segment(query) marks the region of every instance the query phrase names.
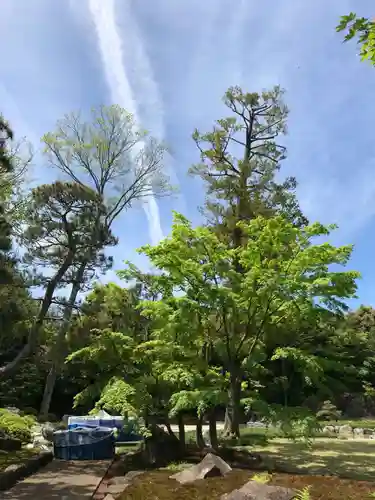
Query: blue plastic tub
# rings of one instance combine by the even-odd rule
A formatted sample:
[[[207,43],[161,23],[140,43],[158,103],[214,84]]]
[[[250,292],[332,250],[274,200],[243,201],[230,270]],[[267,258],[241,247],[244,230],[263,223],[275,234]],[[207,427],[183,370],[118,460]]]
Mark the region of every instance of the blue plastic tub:
[[[83,428],[94,429],[99,427],[102,428],[108,428],[115,429],[118,431],[115,437],[115,442],[126,442],[141,441],[142,437],[133,433],[126,432],[124,429],[125,422],[123,417],[114,417],[110,416],[106,417],[84,416],[70,416],[68,420],[68,429],[73,430],[79,428]]]
[[[115,442],[113,430],[109,428],[98,427],[93,429],[85,428],[77,428],[69,430],[57,431],[53,434],[54,444],[54,455],[56,459],[67,460],[102,460],[113,459],[115,454]]]

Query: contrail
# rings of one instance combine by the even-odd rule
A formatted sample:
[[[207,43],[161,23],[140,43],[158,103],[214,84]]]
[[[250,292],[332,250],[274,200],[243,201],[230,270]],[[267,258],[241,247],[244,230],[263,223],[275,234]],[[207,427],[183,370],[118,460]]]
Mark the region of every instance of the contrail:
[[[115,13],[115,0],[89,0],[89,8],[96,30],[98,42],[107,82],[111,92],[112,101],[125,108],[135,116],[137,124],[139,121],[139,111],[127,74],[126,67],[134,68],[135,74],[139,80],[139,87],[137,82],[137,88],[141,94],[147,96],[148,108],[156,118],[155,129],[151,128],[152,132],[159,140],[163,138],[164,132],[162,125],[163,121],[157,90],[148,61],[147,57],[143,50],[141,40],[134,28],[134,19],[130,18],[128,2],[123,0],[122,8],[126,7],[127,26],[124,33],[128,40],[130,47],[124,47],[117,25]],[[148,220],[149,230],[151,241],[155,245],[164,237],[161,226],[158,205],[153,195],[143,206]],[[130,55],[133,50],[133,57]]]

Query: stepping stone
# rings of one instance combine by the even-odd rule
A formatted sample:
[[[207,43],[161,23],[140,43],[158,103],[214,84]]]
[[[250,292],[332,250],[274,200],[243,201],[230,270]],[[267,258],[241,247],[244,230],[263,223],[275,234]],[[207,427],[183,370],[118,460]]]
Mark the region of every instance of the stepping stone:
[[[184,484],[204,479],[208,477],[219,476],[223,476],[231,471],[232,469],[222,458],[218,456],[211,453],[208,453],[200,463],[171,476],[169,477],[178,481],[179,483]]]
[[[255,481],[250,481],[242,487],[222,496],[220,500],[292,500],[296,496],[296,491],[291,489],[278,486],[274,486],[266,484],[262,484]]]

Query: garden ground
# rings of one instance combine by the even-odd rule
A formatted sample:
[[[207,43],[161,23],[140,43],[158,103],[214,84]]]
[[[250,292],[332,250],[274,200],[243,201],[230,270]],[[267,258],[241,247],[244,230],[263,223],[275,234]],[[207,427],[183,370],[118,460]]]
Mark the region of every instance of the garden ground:
[[[279,463],[302,472],[320,474],[330,474],[353,478],[353,479],[375,481],[375,440],[366,440],[362,439],[354,440],[346,440],[323,438],[314,438],[310,449],[304,443],[295,443],[285,439],[279,439],[271,440],[266,446],[257,446],[251,447],[251,451],[275,460]]]
[[[272,474],[271,484],[289,487],[300,490],[311,485],[311,500],[363,500],[374,496],[375,488],[375,440],[347,440],[323,438],[314,438],[310,448],[303,443],[299,443],[284,439],[271,439],[267,445],[245,446],[237,447],[259,454],[272,464],[275,462],[291,473],[276,473]],[[145,500],[149,498],[157,498],[161,500],[183,499],[196,500],[219,499],[221,495],[241,486],[251,479],[255,472],[247,470],[236,470],[227,478],[211,478],[189,486],[181,486],[168,477],[184,464],[172,464],[168,468],[146,473],[135,480],[133,485],[125,491],[120,500]]]
[[[120,499],[125,500],[148,500],[152,498],[160,500],[173,500],[177,498],[181,500],[219,500],[222,495],[240,487],[253,478],[255,474],[247,470],[235,470],[224,477],[213,477],[187,485],[181,485],[169,477],[176,471],[164,470],[157,470],[145,474],[135,479],[133,484],[125,490]],[[269,484],[292,488],[299,492],[310,486],[310,500],[363,500],[371,498],[372,494],[375,490],[375,483],[363,481],[356,481],[331,477],[295,475],[285,474],[273,474]]]

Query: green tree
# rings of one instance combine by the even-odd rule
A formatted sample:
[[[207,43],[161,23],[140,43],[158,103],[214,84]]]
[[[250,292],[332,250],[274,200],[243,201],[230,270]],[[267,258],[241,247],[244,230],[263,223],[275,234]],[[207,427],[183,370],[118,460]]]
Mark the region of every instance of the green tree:
[[[237,223],[241,221],[248,221],[259,215],[267,217],[280,213],[284,214],[288,219],[300,224],[307,222],[300,210],[295,196],[296,180],[291,176],[281,183],[276,180],[276,176],[287,153],[285,146],[279,143],[278,138],[286,133],[286,124],[288,109],[283,100],[284,91],[276,85],[272,90],[261,93],[245,93],[239,87],[229,88],[224,97],[224,102],[233,115],[217,121],[212,132],[201,134],[196,130],[193,136],[201,155],[201,162],[190,169],[191,174],[199,176],[203,180],[207,193],[207,197],[204,212],[210,221],[229,237],[235,247],[241,244],[241,229]],[[240,160],[236,154],[242,150],[242,156]]]
[[[375,367],[375,351],[374,308],[362,306],[356,310],[350,312],[337,325],[334,339],[334,358],[340,362],[342,367],[338,374],[342,386],[332,392],[332,399],[347,415],[359,417],[374,413],[375,407],[374,389],[375,385],[374,371]]]
[[[149,198],[169,195],[171,190],[166,176],[163,171],[163,161],[165,149],[144,131],[138,130],[132,116],[119,106],[103,106],[98,109],[92,109],[91,121],[85,122],[77,112],[65,116],[63,120],[59,121],[55,132],[46,134],[43,138],[46,154],[51,165],[82,187],[87,185],[96,192],[106,209],[105,226],[110,229],[115,219],[135,204],[144,202]],[[83,258],[77,268],[74,280],[76,286],[71,288],[64,315],[65,318],[59,334],[59,342],[63,343],[68,330],[72,315],[86,270],[90,260]],[[55,382],[64,361],[61,350],[56,350],[57,356],[52,364],[46,383],[46,388],[41,410],[45,414],[48,410]],[[93,225],[101,225],[101,214],[97,218],[93,218]]]
[[[0,174],[8,173],[8,172],[12,171],[13,167],[11,159],[11,155],[9,153],[8,145],[8,141],[13,139],[13,132],[8,123],[1,114],[0,117]]]
[[[345,299],[354,295],[358,273],[353,271],[333,272],[328,269],[331,264],[346,265],[351,254],[352,246],[336,247],[329,244],[313,245],[312,238],[329,234],[329,229],[317,223],[300,229],[282,216],[267,219],[259,217],[247,223],[239,223],[247,244],[232,249],[208,228],[193,229],[188,221],[176,214],[171,236],[155,247],[147,246],[141,249],[161,273],[160,280],[169,287],[179,291],[179,295],[156,301],[144,301],[145,313],[154,318],[158,325],[157,332],[164,342],[173,341],[178,334],[179,342],[186,338],[194,338],[203,345],[207,338],[212,344],[224,370],[229,374],[231,399],[233,403],[233,432],[239,435],[239,417],[241,394],[241,385],[245,372],[244,368],[251,360],[266,332],[280,324],[293,324],[295,317],[313,309],[345,310]],[[236,262],[241,262],[241,271],[236,269]]]
[[[11,235],[11,225],[9,220],[7,219],[5,211],[6,191],[5,187],[7,183],[7,177],[11,174],[13,167],[12,160],[9,151],[8,143],[13,137],[13,132],[4,118],[0,114],[0,284],[3,285],[9,283],[12,279],[12,260],[8,257],[12,246]]]
[[[0,367],[0,374],[3,376],[16,369],[26,356],[33,352],[38,342],[38,337],[51,304],[56,302],[55,292],[66,284],[65,280],[74,265],[80,262],[80,259],[87,258],[92,262],[94,257],[102,262],[105,258],[103,254],[98,253],[105,245],[115,243],[106,226],[102,224],[100,234],[97,230],[99,225],[95,222],[95,238],[93,238],[92,219],[98,210],[102,217],[105,213],[104,208],[98,201],[98,195],[88,188],[72,183],[55,182],[51,185],[43,185],[33,189],[28,204],[28,226],[24,232],[22,242],[26,251],[24,261],[27,266],[33,265],[36,273],[34,284],[44,288],[44,294],[40,302],[40,307],[37,315],[29,331],[28,341],[13,360]],[[49,269],[45,275],[37,270],[44,267]]]
[[[294,223],[302,226],[308,222],[300,210],[295,194],[296,179],[288,176],[282,183],[277,178],[281,164],[287,153],[285,146],[281,144],[281,139],[287,129],[286,123],[288,114],[288,109],[283,100],[284,91],[277,86],[272,89],[261,93],[245,93],[239,87],[229,88],[224,97],[224,102],[231,112],[231,116],[217,121],[212,132],[201,134],[196,130],[193,137],[201,154],[201,163],[192,167],[189,171],[203,180],[207,193],[206,202],[203,211],[210,225],[235,248],[246,243],[239,222],[251,220],[259,215],[266,217],[281,214]],[[233,406],[229,400],[226,415],[226,430],[229,432],[233,418],[232,411]],[[241,263],[233,262],[237,271],[241,271]]]
[[[137,307],[139,302],[138,293],[134,287],[127,289],[112,283],[104,285],[97,284],[94,288],[85,298],[80,307],[75,310],[68,332],[64,348],[67,355],[77,351],[96,342],[98,333],[105,330],[122,333],[126,335],[131,334],[137,341],[146,340],[147,336],[148,321],[141,314]],[[75,363],[64,364],[60,370],[51,404],[51,412],[58,413],[57,409],[61,407],[61,393],[64,393],[64,400],[67,405],[72,404],[73,396],[81,392],[84,388],[92,385],[98,379],[98,369],[94,365],[76,360]],[[92,401],[89,401],[79,408],[81,412],[90,410]],[[53,361],[54,351],[54,346],[52,343],[48,362]]]
[[[336,28],[337,32],[345,31],[346,33],[344,40],[346,42],[353,39],[357,39],[357,43],[360,47],[360,56],[362,61],[368,61],[373,65],[375,65],[375,21],[364,17],[359,17],[354,13],[352,12],[348,15],[342,16],[339,23]]]

